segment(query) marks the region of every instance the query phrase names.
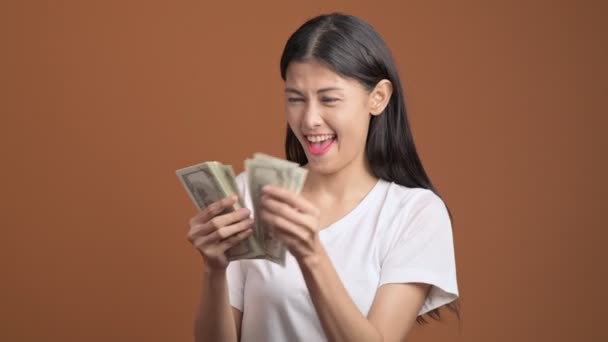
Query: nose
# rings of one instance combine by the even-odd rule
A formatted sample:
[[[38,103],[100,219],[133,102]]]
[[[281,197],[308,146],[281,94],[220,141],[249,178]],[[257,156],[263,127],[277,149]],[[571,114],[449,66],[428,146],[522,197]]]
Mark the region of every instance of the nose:
[[[320,127],[322,123],[322,119],[319,106],[316,103],[316,101],[308,101],[305,111],[303,120],[304,128],[309,129]]]

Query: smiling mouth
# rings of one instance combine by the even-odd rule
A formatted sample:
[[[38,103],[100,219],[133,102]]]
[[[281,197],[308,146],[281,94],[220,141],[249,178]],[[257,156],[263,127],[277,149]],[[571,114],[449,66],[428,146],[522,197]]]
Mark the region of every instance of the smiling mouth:
[[[326,153],[333,145],[336,140],[336,134],[323,134],[321,135],[307,135],[305,136],[307,144],[308,150],[311,154],[316,155],[322,155]]]

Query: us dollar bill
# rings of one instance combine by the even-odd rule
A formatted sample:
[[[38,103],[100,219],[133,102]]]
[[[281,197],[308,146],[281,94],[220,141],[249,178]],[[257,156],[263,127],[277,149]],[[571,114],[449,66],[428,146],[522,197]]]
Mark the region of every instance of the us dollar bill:
[[[248,176],[250,196],[251,195],[255,221],[254,224],[254,234],[257,240],[261,242],[268,256],[268,243],[271,239],[268,227],[261,218],[260,214],[261,208],[262,187],[266,185],[273,185],[283,187],[287,180],[287,175],[284,170],[259,160],[251,159],[245,160],[245,168]]]
[[[297,193],[301,191],[303,185],[308,171],[300,167],[297,163],[291,162],[260,153],[256,153],[253,160],[246,160],[245,166],[249,179],[249,187],[251,194],[255,214],[255,233],[259,241],[262,241],[267,259],[281,265],[285,263],[286,248],[282,242],[273,236],[269,226],[261,220],[259,213],[261,205],[260,201],[262,192],[262,187],[266,185],[273,185],[281,187]]]
[[[244,201],[238,190],[234,177],[234,173],[231,167],[222,164],[216,161],[211,161],[176,170],[176,174],[197,208],[202,210],[211,204],[226,197],[233,195],[237,195],[239,199],[233,206],[225,210],[222,214],[229,213],[244,207]],[[264,257],[265,253],[261,243],[251,236],[227,250],[226,253],[228,260],[251,259]]]
[[[250,237],[231,248],[225,254],[230,261],[244,259],[266,259],[280,265],[284,265],[286,257],[286,248],[281,241],[272,235],[270,227],[260,219],[262,187],[266,185],[275,185],[300,194],[306,178],[307,170],[299,166],[299,164],[260,153],[255,153],[254,158],[245,160],[245,168],[248,175],[248,187],[254,214],[254,233]],[[234,171],[230,165],[225,165],[216,161],[209,161],[175,171],[177,175],[196,207],[202,209],[215,202],[228,196],[237,195],[239,200],[232,207],[227,209],[223,214],[245,207],[245,200],[239,190]]]
[[[289,160],[280,159],[270,155],[262,153],[254,153],[254,159],[260,161],[266,161],[274,165],[279,165],[283,166],[287,168],[292,168],[299,167],[299,164],[295,162],[287,161]]]
[[[223,173],[224,177],[228,182],[234,194],[238,194],[238,201],[240,205],[240,207],[245,207],[245,204],[243,196],[241,195],[237,184],[236,183],[236,176],[233,169],[231,165],[223,165]]]

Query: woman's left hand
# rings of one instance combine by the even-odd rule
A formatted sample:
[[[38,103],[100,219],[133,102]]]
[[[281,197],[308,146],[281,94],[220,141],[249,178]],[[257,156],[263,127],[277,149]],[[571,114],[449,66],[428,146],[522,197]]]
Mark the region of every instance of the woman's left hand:
[[[282,188],[268,185],[262,189],[261,210],[260,214],[262,219],[271,227],[273,236],[283,242],[294,257],[300,262],[315,258],[323,249],[318,233],[320,229],[320,212],[318,208],[300,195]]]

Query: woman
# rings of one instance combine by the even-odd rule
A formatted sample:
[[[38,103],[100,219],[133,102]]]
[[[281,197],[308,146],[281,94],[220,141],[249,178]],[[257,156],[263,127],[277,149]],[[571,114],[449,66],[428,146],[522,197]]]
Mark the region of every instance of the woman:
[[[403,341],[423,313],[439,319],[437,308],[446,305],[457,312],[455,301],[458,296],[450,215],[441,198],[437,195],[418,157],[409,127],[401,85],[392,57],[382,38],[370,25],[356,17],[340,14],[329,14],[310,19],[287,40],[280,64],[285,90],[287,122],[286,152],[288,159],[299,163],[309,170],[301,195],[270,186],[264,188],[260,218],[272,226],[274,235],[287,245],[288,251],[285,268],[263,260],[244,260],[228,263],[224,251],[252,234],[251,210],[246,209],[223,215],[219,213],[236,202],[236,198],[227,198],[213,204],[191,219],[188,238],[203,255],[207,271],[195,332],[197,341]],[[252,208],[247,189],[247,176],[244,172],[236,178],[248,208]]]

